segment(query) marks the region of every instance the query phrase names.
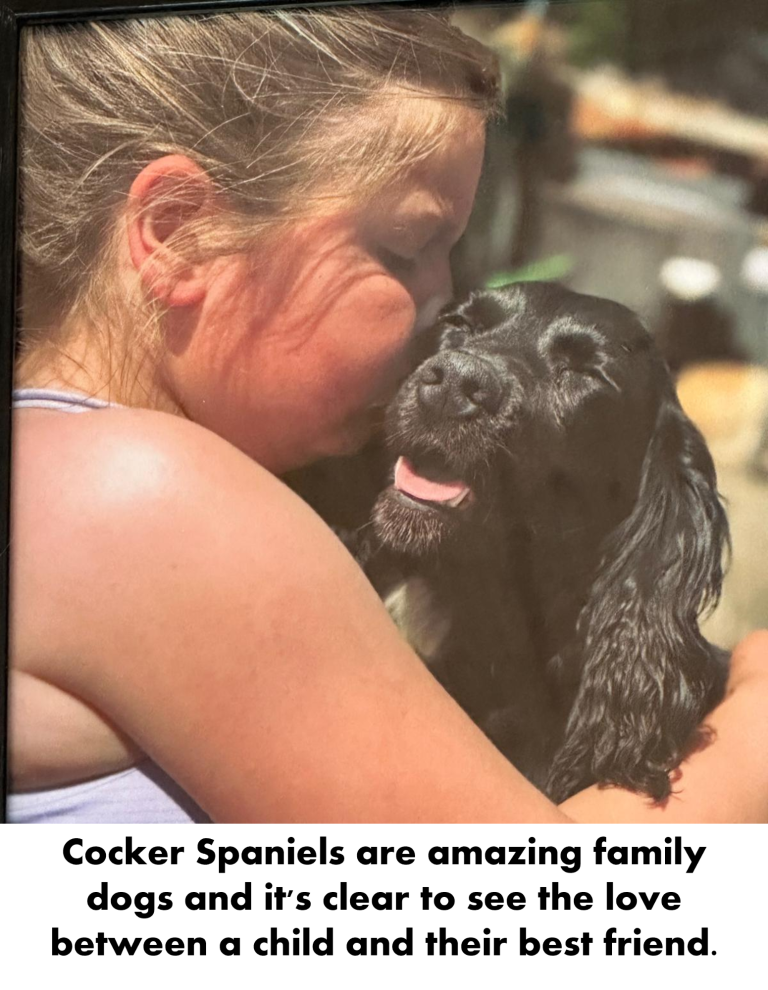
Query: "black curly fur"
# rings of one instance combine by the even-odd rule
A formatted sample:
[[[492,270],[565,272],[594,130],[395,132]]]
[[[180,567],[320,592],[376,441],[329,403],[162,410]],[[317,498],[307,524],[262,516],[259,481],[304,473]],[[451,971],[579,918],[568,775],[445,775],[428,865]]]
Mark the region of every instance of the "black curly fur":
[[[583,670],[565,732],[565,740],[554,760],[547,787],[555,799],[562,799],[594,781],[618,784],[663,800],[670,792],[670,772],[678,766],[703,715],[713,707],[722,694],[724,667],[717,653],[698,631],[698,614],[717,603],[722,581],[722,553],[727,531],[725,514],[717,494],[714,468],[702,437],[685,416],[670,389],[662,399],[656,426],[645,458],[637,501],[630,515],[604,540],[601,565],[577,624],[576,640]]]

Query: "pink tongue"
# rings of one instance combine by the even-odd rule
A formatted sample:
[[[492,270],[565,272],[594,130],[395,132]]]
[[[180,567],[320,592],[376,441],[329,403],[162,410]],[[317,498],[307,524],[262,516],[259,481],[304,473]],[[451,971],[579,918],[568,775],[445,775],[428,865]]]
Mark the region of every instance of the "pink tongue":
[[[425,501],[446,502],[464,494],[468,491],[468,486],[459,481],[448,483],[437,482],[423,477],[417,474],[408,460],[401,456],[397,462],[395,468],[394,482],[395,488],[406,494]]]

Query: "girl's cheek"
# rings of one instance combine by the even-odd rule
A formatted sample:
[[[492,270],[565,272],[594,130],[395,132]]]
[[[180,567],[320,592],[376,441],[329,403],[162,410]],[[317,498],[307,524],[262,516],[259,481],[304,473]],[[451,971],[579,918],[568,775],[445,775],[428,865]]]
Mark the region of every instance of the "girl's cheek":
[[[388,331],[386,336],[395,345],[399,344],[404,346],[413,334],[417,319],[417,308],[413,297],[403,284],[391,276],[387,276],[387,302],[385,322]]]
[[[408,290],[396,279],[389,275],[379,275],[362,283],[358,290],[347,299],[344,313],[339,313],[338,327],[351,337],[350,343],[353,348],[358,345],[385,348],[407,342],[413,331],[416,319],[416,305]]]

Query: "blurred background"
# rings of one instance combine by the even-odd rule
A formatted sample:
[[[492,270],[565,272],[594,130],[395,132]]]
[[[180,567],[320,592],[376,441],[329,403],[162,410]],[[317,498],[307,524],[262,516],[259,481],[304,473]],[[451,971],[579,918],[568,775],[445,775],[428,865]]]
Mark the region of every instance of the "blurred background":
[[[529,279],[558,280],[578,291],[614,298],[638,312],[656,339],[675,375],[681,403],[707,437],[732,526],[733,554],[722,603],[704,625],[706,636],[728,649],[755,627],[768,627],[768,2],[757,0],[532,0],[517,3],[461,5],[454,16],[463,29],[497,50],[503,69],[507,118],[491,127],[484,176],[470,227],[454,253],[456,291]]]

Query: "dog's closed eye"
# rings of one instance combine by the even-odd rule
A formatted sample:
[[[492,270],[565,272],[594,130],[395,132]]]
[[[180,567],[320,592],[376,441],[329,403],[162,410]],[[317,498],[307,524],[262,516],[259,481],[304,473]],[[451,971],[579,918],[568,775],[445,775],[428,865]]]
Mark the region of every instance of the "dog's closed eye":
[[[548,343],[548,348],[551,359],[557,364],[561,364],[574,370],[587,370],[598,358],[598,353],[595,341],[583,334],[570,332],[568,333],[558,333]]]
[[[608,386],[616,391],[620,391],[619,386],[608,373],[605,369],[599,366],[587,366],[578,368],[574,368],[566,365],[561,365],[556,369],[555,378],[558,384],[563,384],[576,377],[581,379],[588,378]]]
[[[463,314],[477,327],[483,329],[490,329],[500,324],[508,318],[508,314],[502,305],[495,299],[485,294],[481,294],[472,297]]]
[[[500,325],[508,316],[503,306],[497,301],[484,294],[473,294],[467,300],[456,307],[452,307],[444,311],[442,315],[442,325],[447,334],[443,341],[450,343],[450,334],[454,331],[466,334],[475,334],[482,333]]]

